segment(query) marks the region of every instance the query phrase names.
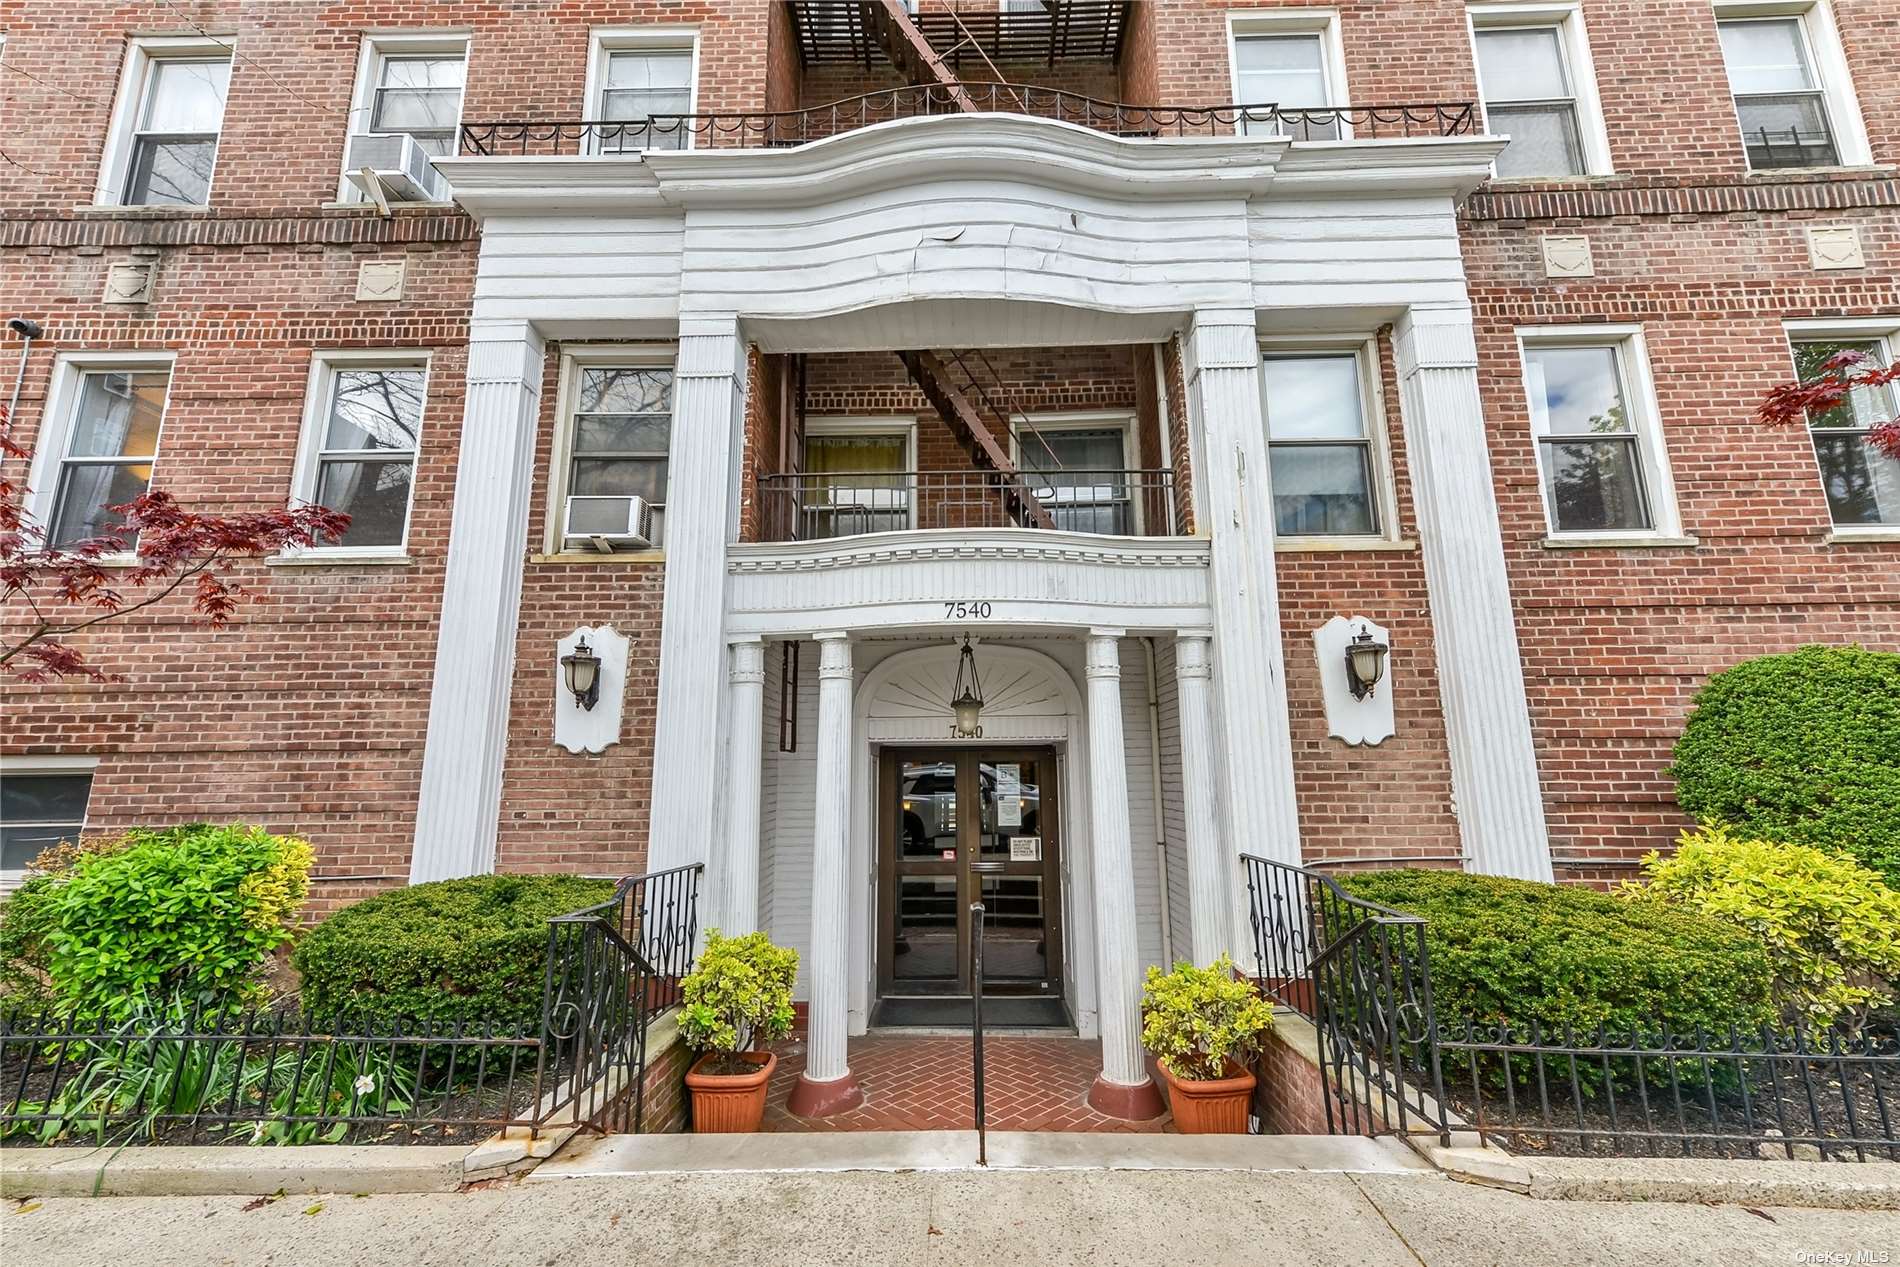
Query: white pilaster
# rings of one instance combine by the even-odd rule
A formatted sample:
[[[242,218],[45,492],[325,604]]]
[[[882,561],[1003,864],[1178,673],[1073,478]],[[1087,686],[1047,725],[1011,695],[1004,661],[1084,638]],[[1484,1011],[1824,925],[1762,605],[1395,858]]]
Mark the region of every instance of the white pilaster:
[[[706,814],[703,798],[694,792],[717,778],[720,765],[719,702],[725,675],[725,644],[722,635],[725,593],[725,548],[736,532],[736,472],[743,432],[745,361],[735,318],[683,320],[676,369],[665,545],[666,558],[647,866],[650,871],[710,860],[720,816]]]
[[[1475,343],[1469,308],[1410,309],[1395,327],[1394,339],[1408,456],[1435,637],[1440,691],[1447,729],[1456,806],[1468,869],[1548,882],[1553,874],[1479,392]]]
[[[726,827],[720,876],[721,896],[716,908],[724,913],[722,931],[734,936],[757,931],[760,870],[764,648],[759,639],[734,642],[730,648],[730,694],[727,744]]]
[[[813,820],[812,933],[805,967],[809,999],[807,1081],[832,1082],[848,1077],[847,1046],[848,901],[847,878],[850,822],[850,762],[853,684],[852,647],[845,633],[819,634],[818,720],[814,766],[816,786]]]
[[[1212,716],[1210,635],[1199,631],[1179,634],[1175,646],[1182,794],[1189,890],[1192,957],[1197,965],[1206,966],[1231,947],[1227,931],[1232,891],[1239,880],[1238,850],[1228,848],[1220,834],[1216,802],[1214,729]]]
[[[494,866],[533,469],[533,449],[544,360],[543,342],[529,322],[477,321],[470,330],[464,409],[410,877],[417,882],[491,872]]]
[[[1205,527],[1211,532],[1212,600],[1215,621],[1214,678],[1219,777],[1228,828],[1230,870],[1225,873],[1229,913],[1222,950],[1248,945],[1245,891],[1238,879],[1238,840],[1244,827],[1248,851],[1297,866],[1301,856],[1274,556],[1274,528],[1256,326],[1251,310],[1196,310],[1186,336],[1186,365],[1191,427],[1201,435],[1196,480]]]
[[[1148,1081],[1140,1038],[1141,986],[1120,679],[1119,640],[1124,630],[1090,629],[1086,659],[1090,809],[1095,899],[1099,1015],[1105,1082],[1131,1087]]]

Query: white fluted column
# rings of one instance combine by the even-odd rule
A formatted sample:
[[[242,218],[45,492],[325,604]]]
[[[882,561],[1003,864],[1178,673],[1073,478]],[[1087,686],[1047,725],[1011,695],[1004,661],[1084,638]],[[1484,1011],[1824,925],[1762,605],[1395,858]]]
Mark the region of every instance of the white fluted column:
[[[1238,872],[1237,850],[1230,850],[1221,837],[1218,814],[1211,690],[1211,645],[1208,633],[1183,631],[1175,640],[1175,657],[1185,843],[1189,884],[1192,957],[1197,965],[1206,966],[1230,948],[1230,937],[1225,936]]]
[[[807,1066],[789,1098],[788,1109],[798,1116],[820,1116],[852,1107],[861,1098],[847,1064],[849,903],[848,882],[853,675],[851,644],[844,633],[817,634],[820,649],[816,746],[814,764],[815,787],[811,900],[812,932],[804,966],[808,993]]]
[[[1146,1071],[1140,1032],[1141,978],[1121,694],[1119,642],[1124,630],[1090,629],[1086,658],[1090,815],[1096,918],[1098,1009],[1104,1069],[1090,1092],[1089,1103],[1100,1111],[1122,1118],[1147,1118],[1159,1112],[1159,1097]]]
[[[723,893],[719,907],[724,913],[723,931],[732,936],[757,931],[760,863],[763,703],[765,674],[763,643],[757,638],[733,643],[730,648],[727,754],[727,814],[721,882]]]
[[[1469,870],[1549,882],[1553,872],[1479,391],[1474,331],[1468,307],[1410,309],[1395,326],[1394,339],[1408,456],[1435,639],[1440,694],[1447,728],[1457,815]]]
[[[1205,309],[1194,312],[1185,344],[1190,424],[1199,434],[1202,459],[1195,472],[1201,513],[1211,534],[1212,602],[1215,617],[1214,678],[1218,764],[1230,862],[1236,867],[1242,829],[1251,852],[1296,865],[1302,862],[1275,567],[1274,527],[1257,333],[1252,310]],[[1222,949],[1239,950],[1248,943],[1244,886],[1233,884]]]
[[[676,366],[669,462],[665,549],[666,556],[647,867],[652,870],[712,860],[714,835],[723,826],[693,791],[717,776],[721,758],[718,702],[726,673],[723,627],[726,576],[725,551],[737,528],[737,472],[742,440],[746,379],[745,356],[734,317],[683,317]]]
[[[533,468],[533,450],[544,361],[543,341],[530,323],[519,321],[476,321],[470,329],[464,408],[410,876],[414,883],[494,871]]]

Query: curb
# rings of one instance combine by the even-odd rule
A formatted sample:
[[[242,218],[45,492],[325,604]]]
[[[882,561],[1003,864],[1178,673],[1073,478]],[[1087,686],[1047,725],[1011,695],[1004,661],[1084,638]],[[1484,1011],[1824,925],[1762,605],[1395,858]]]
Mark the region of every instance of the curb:
[[[1511,1190],[1537,1199],[1571,1201],[1700,1203],[1900,1212],[1900,1163],[1642,1158],[1623,1159],[1523,1157],[1494,1148],[1424,1146],[1419,1151],[1451,1180]]]
[[[463,1165],[471,1150],[466,1145],[402,1146],[307,1145],[258,1147],[222,1146],[76,1147],[33,1149],[10,1148],[0,1152],[0,1197],[177,1196],[447,1192],[457,1190],[468,1178]]]

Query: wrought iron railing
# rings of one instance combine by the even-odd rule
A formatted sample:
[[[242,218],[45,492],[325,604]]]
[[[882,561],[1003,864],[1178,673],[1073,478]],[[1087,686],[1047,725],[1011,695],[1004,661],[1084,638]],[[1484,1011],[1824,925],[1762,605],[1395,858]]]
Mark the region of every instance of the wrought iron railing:
[[[543,156],[610,155],[692,148],[767,148],[797,146],[895,120],[961,113],[962,107],[945,85],[931,84],[890,88],[796,110],[659,114],[633,120],[508,120],[467,123],[461,127],[461,154],[474,156]],[[1464,135],[1477,131],[1477,115],[1471,102],[1284,107],[1273,103],[1173,106],[1111,102],[1060,89],[1017,84],[970,82],[959,86],[981,113],[1021,114],[1070,123],[1118,136],[1140,138],[1228,135],[1287,136],[1297,140],[1378,139]]]
[[[310,1023],[293,1010],[168,1004],[112,1021],[52,1009],[0,1006],[0,1140],[9,1143],[195,1143],[472,1142],[501,1127],[638,1131],[644,1124],[648,1024],[679,1002],[679,983],[693,955],[700,865],[621,880],[608,902],[551,920],[540,1021],[502,1025],[487,1019]]]
[[[550,920],[541,1032],[545,1047],[542,1064],[550,1077],[537,1080],[537,1128],[568,1125],[623,1132],[643,1129],[649,1023],[679,1002],[680,980],[690,968],[697,934],[697,895],[704,866],[696,864],[621,880],[607,902]]]
[[[1451,1107],[1487,1140],[1511,1149],[1568,1155],[1752,1157],[1827,1160],[1900,1160],[1900,1045],[1892,1034],[1848,1038],[1833,1030],[1819,1035],[1800,1025],[1675,1034],[1662,1024],[1635,1032],[1577,1031],[1466,1022],[1438,1033]]]
[[[1267,995],[1311,1021],[1317,1031],[1328,1130],[1339,1134],[1432,1134],[1449,1143],[1442,1093],[1424,919],[1356,898],[1320,872],[1244,854],[1258,979]]]
[[[762,476],[759,485],[762,537],[770,541],[817,540],[914,529],[1029,527],[1034,525],[1012,513],[997,472],[973,467],[956,471],[834,472]],[[1175,533],[1172,469],[1024,471],[1021,478],[1049,513],[1056,530],[1120,536],[1166,536]]]

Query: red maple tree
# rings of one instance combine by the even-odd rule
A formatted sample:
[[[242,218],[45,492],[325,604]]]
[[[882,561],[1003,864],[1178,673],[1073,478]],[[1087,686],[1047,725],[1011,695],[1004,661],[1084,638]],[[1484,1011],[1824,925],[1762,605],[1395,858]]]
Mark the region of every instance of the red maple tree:
[[[228,563],[340,540],[350,516],[318,506],[295,506],[272,512],[221,516],[186,511],[165,491],[149,491],[128,502],[107,507],[121,520],[111,532],[53,549],[26,511],[26,486],[5,473],[8,462],[28,462],[32,452],[12,440],[6,406],[0,406],[0,601],[6,605],[8,630],[0,639],[0,670],[28,683],[71,677],[104,680],[110,678],[65,639],[93,626],[150,607],[189,587],[193,610],[214,628],[227,624],[247,591],[227,574]],[[25,611],[26,619],[15,625],[15,611]]]
[[[1881,388],[1900,381],[1900,365],[1885,367],[1870,365],[1866,352],[1845,348],[1824,361],[1816,378],[1779,386],[1770,391],[1757,411],[1761,422],[1770,425],[1805,424],[1808,417],[1826,414],[1848,402],[1855,391]],[[1900,417],[1877,423],[1869,432],[1865,440],[1874,450],[1900,461]]]

